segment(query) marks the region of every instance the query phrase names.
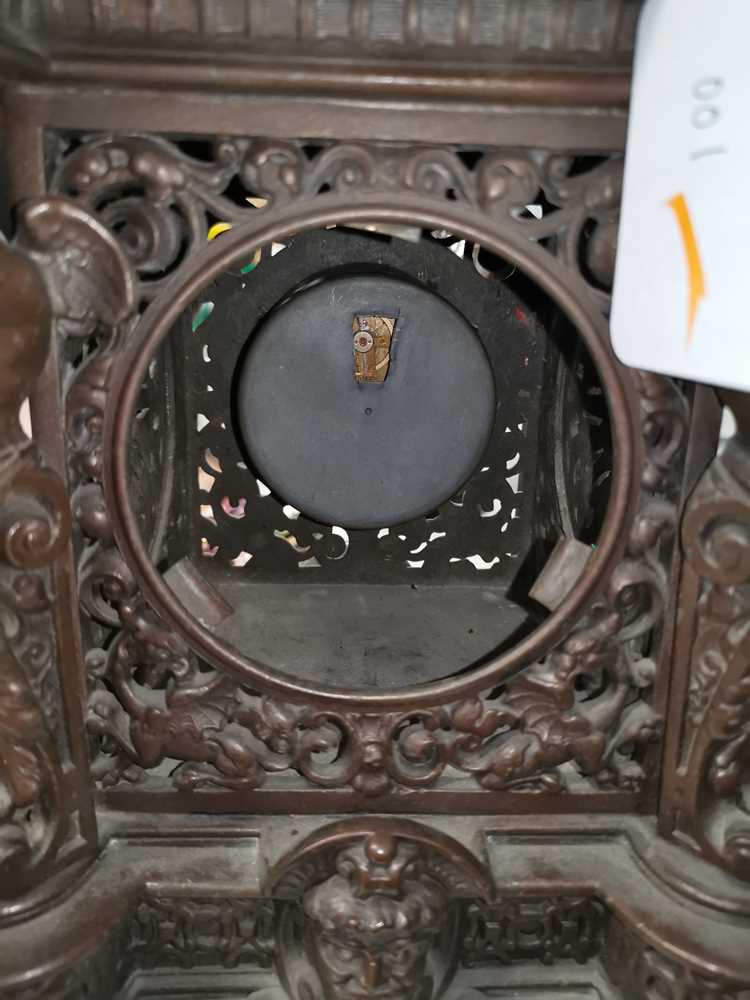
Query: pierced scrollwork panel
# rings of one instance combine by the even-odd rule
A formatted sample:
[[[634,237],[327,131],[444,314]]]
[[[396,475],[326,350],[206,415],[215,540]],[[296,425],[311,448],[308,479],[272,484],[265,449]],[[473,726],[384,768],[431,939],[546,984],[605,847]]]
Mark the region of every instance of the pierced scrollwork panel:
[[[394,789],[440,787],[459,778],[491,791],[639,791],[645,783],[649,744],[657,737],[661,722],[650,703],[657,672],[659,631],[664,614],[687,423],[687,403],[668,379],[635,373],[644,445],[640,505],[622,562],[584,618],[545,660],[478,698],[406,712],[369,713],[284,703],[200,663],[180,637],[167,630],[147,604],[112,541],[112,528],[101,494],[98,458],[109,368],[126,329],[120,324],[85,364],[67,395],[72,459],[86,474],[77,494],[79,523],[87,540],[81,564],[81,604],[100,629],[89,655],[92,683],[89,718],[97,774],[104,783],[168,779],[178,788],[248,790],[296,775],[304,787],[349,788],[374,799]],[[218,139],[203,160],[167,141],[148,136],[105,136],[73,144],[60,162],[52,184],[99,214],[138,273],[141,298],[154,297],[186,258],[202,247],[212,218],[235,224],[254,214],[339,192],[421,193],[436,201],[457,200],[543,247],[579,282],[595,305],[607,310],[621,181],[619,158],[580,159],[541,152],[489,151],[477,155],[451,149],[413,149],[355,144],[306,145],[283,141]],[[540,220],[525,208],[535,202],[546,206]],[[122,629],[110,642],[106,629]]]
[[[563,265],[583,279],[595,301],[605,308],[614,268],[614,251],[622,178],[621,157],[579,158],[540,151],[512,151],[466,152],[444,147],[430,149],[354,143],[314,144],[281,140],[219,138],[205,145],[206,159],[198,159],[164,138],[142,135],[65,140],[50,189],[75,199],[115,232],[139,277],[142,297],[152,299],[187,258],[203,247],[213,219],[236,225],[257,210],[268,211],[326,193],[408,192],[458,201],[515,228],[554,254]],[[541,220],[527,210],[526,205],[542,203],[547,208]]]
[[[574,158],[537,152],[468,152],[447,148],[411,150],[385,145],[300,143],[277,141],[224,139],[203,143],[201,159],[162,138],[141,135],[74,140],[59,164],[51,185],[95,211],[116,236],[139,274],[141,297],[151,299],[190,256],[203,246],[215,218],[230,226],[279,207],[332,193],[423,193],[436,201],[456,200],[491,216],[552,253],[562,265],[584,281],[597,304],[605,308],[611,278],[621,175],[620,158]],[[203,369],[189,375],[205,387],[198,415],[201,449],[196,463],[202,494],[194,502],[202,520],[201,553],[254,574],[272,557],[277,570],[321,566],[341,574],[351,563],[352,538],[345,533],[301,519],[251,481],[224,416],[215,412],[221,396],[224,339],[211,343],[210,330],[217,330],[206,301],[193,319],[202,346]],[[433,563],[448,561],[450,573],[492,570],[494,575],[511,572],[519,554],[519,534],[529,517],[527,497],[517,494],[534,480],[534,471],[524,469],[520,486],[513,470],[517,457],[537,450],[526,414],[509,415],[500,434],[500,452],[471,480],[463,494],[432,516],[398,530],[380,532],[375,546],[381,560],[426,574]],[[453,540],[456,521],[469,507],[478,511],[476,552],[465,552]],[[531,202],[544,206],[544,216],[538,220],[525,206]],[[479,272],[486,274],[478,245],[472,251]],[[529,377],[528,359],[519,363],[517,378]],[[253,543],[248,547],[237,540],[249,530]],[[531,318],[521,312],[518,335]],[[246,273],[247,283],[261,280]],[[168,235],[177,225],[180,237]]]
[[[679,488],[679,462],[686,425],[686,401],[668,380],[642,375],[640,385],[644,434],[648,444],[643,470],[643,502],[622,562],[588,616],[546,660],[482,697],[414,712],[372,714],[285,704],[236,684],[221,672],[202,668],[185,643],[163,627],[142,601],[125,570],[107,582],[124,630],[98,662],[98,682],[90,703],[89,729],[101,742],[96,768],[104,781],[141,780],[145,771],[168,772],[178,788],[250,789],[273,782],[277,773],[296,772],[309,784],[322,788],[349,787],[373,799],[395,788],[431,788],[463,774],[492,791],[639,790],[644,779],[644,748],[657,736],[661,724],[649,701],[656,674],[658,628],[666,607],[667,575]],[[161,692],[156,703],[148,691]]]

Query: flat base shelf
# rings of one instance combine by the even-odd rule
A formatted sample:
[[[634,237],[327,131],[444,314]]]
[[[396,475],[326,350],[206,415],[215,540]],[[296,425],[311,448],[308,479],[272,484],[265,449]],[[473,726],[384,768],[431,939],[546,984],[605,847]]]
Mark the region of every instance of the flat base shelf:
[[[508,599],[504,589],[477,586],[341,585],[320,585],[232,582],[224,578],[211,581],[235,612],[213,630],[217,636],[237,647],[243,654],[308,682],[365,689],[384,689],[428,682],[459,672],[488,657],[497,647],[510,645],[537,624],[525,610]]]

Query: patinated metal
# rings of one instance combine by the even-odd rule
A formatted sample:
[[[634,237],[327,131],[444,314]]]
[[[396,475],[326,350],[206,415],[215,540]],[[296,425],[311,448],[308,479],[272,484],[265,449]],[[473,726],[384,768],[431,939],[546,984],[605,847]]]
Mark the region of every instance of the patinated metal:
[[[750,994],[750,824],[747,804],[750,445],[747,397],[624,368],[612,354],[607,324],[616,242],[633,31],[640,4],[629,0],[403,0],[256,0],[113,5],[61,0],[0,4],[5,148],[16,235],[0,248],[0,931],[0,995],[17,1000],[132,1000],[157,996],[310,1000],[317,997],[597,997],[615,1000],[745,1000]],[[488,456],[458,495],[391,532],[321,524],[268,491],[244,459],[230,401],[250,330],[222,340],[222,323],[245,290],[257,296],[252,328],[297,289],[348,263],[415,282],[459,311],[488,349],[487,317],[497,310],[511,350],[487,350],[498,398]],[[375,629],[393,668],[362,685],[319,665],[353,618],[319,615],[314,657],[258,656],[238,640],[291,593],[349,592],[353,609],[368,584],[391,609],[433,608],[468,633],[467,607],[499,593],[525,610],[500,638],[468,638],[431,673],[381,615]],[[351,391],[388,389],[398,364],[399,316],[375,305],[341,316],[342,362]],[[734,411],[739,431],[717,451],[721,405]],[[17,413],[31,395],[33,442],[22,432]],[[415,618],[413,644],[430,646]]]

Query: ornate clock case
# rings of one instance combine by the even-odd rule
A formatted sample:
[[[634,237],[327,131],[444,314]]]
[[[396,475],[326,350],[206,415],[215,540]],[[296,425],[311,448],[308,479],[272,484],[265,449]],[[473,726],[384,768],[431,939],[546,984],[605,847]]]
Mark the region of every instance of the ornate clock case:
[[[0,0],[4,165],[13,240],[0,246],[0,996],[12,1000],[477,998],[724,1000],[750,997],[750,822],[747,795],[750,718],[750,413],[746,398],[623,367],[610,349],[607,317],[615,251],[637,1],[622,0]],[[719,442],[722,407],[736,418],[737,434]],[[29,397],[33,437],[23,431],[18,408]]]

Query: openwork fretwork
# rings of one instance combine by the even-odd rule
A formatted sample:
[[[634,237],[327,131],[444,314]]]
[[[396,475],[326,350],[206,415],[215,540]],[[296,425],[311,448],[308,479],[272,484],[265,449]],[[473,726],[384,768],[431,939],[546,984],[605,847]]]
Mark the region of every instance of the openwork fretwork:
[[[93,738],[97,773],[102,781],[171,782],[180,789],[250,789],[296,774],[305,786],[349,787],[373,798],[396,788],[426,788],[463,775],[491,791],[640,790],[644,783],[645,747],[658,735],[660,720],[649,702],[657,674],[659,630],[666,604],[667,575],[677,508],[688,406],[668,379],[635,374],[644,450],[640,506],[621,562],[599,598],[560,646],[519,675],[478,697],[430,703],[428,695],[418,710],[379,712],[281,701],[200,662],[180,636],[165,627],[143,598],[136,580],[112,543],[112,527],[102,500],[100,470],[86,457],[98,454],[98,429],[107,404],[107,368],[119,350],[113,336],[100,329],[99,347],[79,370],[68,393],[69,425],[87,428],[88,439],[73,434],[71,447],[83,472],[77,494],[78,523],[86,540],[82,577],[83,605],[94,620],[116,634],[88,652],[93,674],[88,728]],[[460,150],[220,140],[200,160],[166,140],[136,135],[73,142],[57,168],[53,186],[92,209],[116,235],[137,272],[142,299],[157,297],[183,263],[203,246],[212,219],[236,224],[286,206],[369,192],[427,195],[434,204],[456,201],[545,250],[591,304],[606,311],[613,261],[621,172],[619,158],[580,159],[541,152],[491,151],[474,155]],[[531,203],[545,206],[540,220],[526,208]],[[236,513],[236,498],[230,497],[229,517]],[[204,474],[216,473],[207,455]],[[153,558],[165,558],[157,543]]]
[[[622,158],[580,158],[542,152],[509,151],[480,153],[443,148],[407,148],[349,143],[318,145],[279,141],[220,139],[212,144],[197,144],[207,159],[197,159],[167,140],[151,136],[105,137],[73,142],[64,153],[52,182],[53,190],[73,197],[100,215],[105,224],[116,231],[140,278],[143,297],[154,298],[185,259],[203,247],[212,219],[238,224],[259,208],[267,210],[324,193],[410,192],[462,202],[507,224],[522,227],[525,237],[549,248],[565,267],[583,277],[593,298],[605,308],[614,265],[614,244],[622,176]],[[542,201],[549,209],[540,220],[525,207]]]

